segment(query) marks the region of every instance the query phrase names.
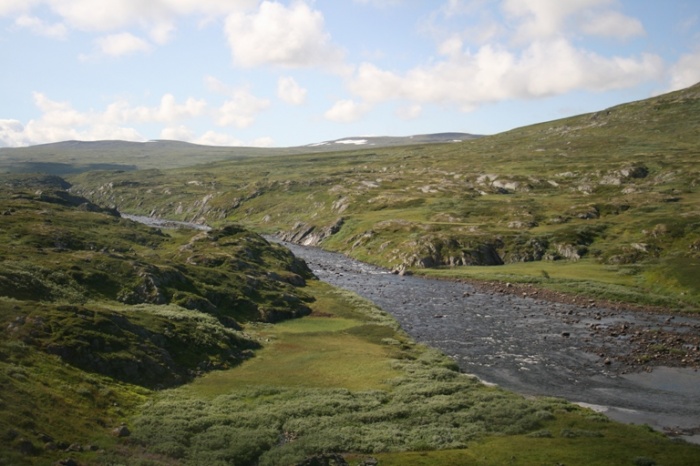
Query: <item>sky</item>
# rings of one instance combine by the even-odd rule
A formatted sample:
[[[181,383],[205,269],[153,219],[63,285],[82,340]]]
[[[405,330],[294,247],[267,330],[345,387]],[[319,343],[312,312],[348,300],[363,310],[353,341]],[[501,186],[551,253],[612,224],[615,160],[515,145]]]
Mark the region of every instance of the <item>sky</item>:
[[[451,132],[494,134],[521,126],[594,111],[693,85],[700,81],[700,0],[87,0],[0,0],[0,147],[15,147],[63,141],[117,139],[135,141],[170,139],[210,145],[274,147],[296,146],[349,137],[390,136]]]

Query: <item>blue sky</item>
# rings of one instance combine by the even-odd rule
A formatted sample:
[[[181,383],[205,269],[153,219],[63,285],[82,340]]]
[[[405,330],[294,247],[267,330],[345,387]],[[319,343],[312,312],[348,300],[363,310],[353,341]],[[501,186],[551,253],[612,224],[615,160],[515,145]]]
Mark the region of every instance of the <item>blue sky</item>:
[[[0,0],[0,146],[23,146],[67,140],[120,139],[138,141],[172,139],[211,145],[292,146],[345,137],[418,134],[455,131],[489,135],[524,125],[592,111],[692,85],[700,80],[700,2],[696,0],[311,0]]]

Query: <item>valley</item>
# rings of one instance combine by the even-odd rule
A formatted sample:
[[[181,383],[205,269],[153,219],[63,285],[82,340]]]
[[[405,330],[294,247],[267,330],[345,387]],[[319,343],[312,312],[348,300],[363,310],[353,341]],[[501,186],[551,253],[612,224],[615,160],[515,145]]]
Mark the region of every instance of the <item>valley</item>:
[[[534,125],[491,136],[450,141],[367,145],[339,143],[343,148],[241,154],[241,150],[194,148],[178,143],[158,144],[150,155],[113,144],[49,149],[58,153],[38,157],[50,173],[23,173],[28,166],[2,152],[0,166],[17,167],[0,176],[0,464],[269,465],[343,464],[653,464],[696,465],[700,450],[692,441],[698,426],[696,379],[700,301],[700,129],[700,86],[576,117]],[[294,245],[311,246],[342,255],[320,256]],[[155,228],[128,219],[154,219]],[[276,242],[289,242],[294,254]]]

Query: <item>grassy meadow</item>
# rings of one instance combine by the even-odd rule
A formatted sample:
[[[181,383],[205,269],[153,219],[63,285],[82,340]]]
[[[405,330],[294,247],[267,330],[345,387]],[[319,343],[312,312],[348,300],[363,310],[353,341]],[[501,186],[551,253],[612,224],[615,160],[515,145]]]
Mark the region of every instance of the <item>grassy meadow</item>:
[[[313,281],[309,290],[315,297],[312,315],[278,324],[255,324],[245,329],[265,343],[257,356],[235,368],[207,374],[192,383],[153,395],[133,419],[134,437],[114,460],[136,465],[144,449],[159,457],[163,464],[233,464],[292,465],[318,453],[343,452],[350,464],[358,464],[372,456],[382,465],[428,464],[435,465],[568,464],[572,465],[643,464],[695,464],[700,453],[700,447],[674,442],[645,427],[619,425],[596,413],[556,399],[529,399],[495,388],[485,387],[473,378],[459,373],[450,359],[440,353],[410,341],[383,312],[355,296]]]

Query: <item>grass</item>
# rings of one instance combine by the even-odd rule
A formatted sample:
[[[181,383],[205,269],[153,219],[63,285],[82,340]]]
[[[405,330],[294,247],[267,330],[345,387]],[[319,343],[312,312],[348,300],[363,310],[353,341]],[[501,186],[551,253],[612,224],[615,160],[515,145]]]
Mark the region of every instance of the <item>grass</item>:
[[[314,282],[310,291],[315,295],[314,313],[323,315],[272,325],[252,325],[245,329],[266,342],[259,356],[234,369],[211,373],[188,385],[155,395],[132,421],[135,442],[151,454],[188,464],[231,464],[290,465],[319,452],[342,452],[352,465],[372,455],[383,465],[402,464],[458,465],[545,464],[611,464],[632,464],[637,457],[653,458],[666,464],[692,465],[700,453],[696,446],[671,441],[647,428],[619,425],[596,413],[553,398],[527,399],[496,388],[486,387],[454,370],[454,363],[441,353],[414,343],[387,321],[377,322],[378,311],[361,298]],[[353,318],[348,317],[348,302],[364,302],[364,311],[352,307]]]

